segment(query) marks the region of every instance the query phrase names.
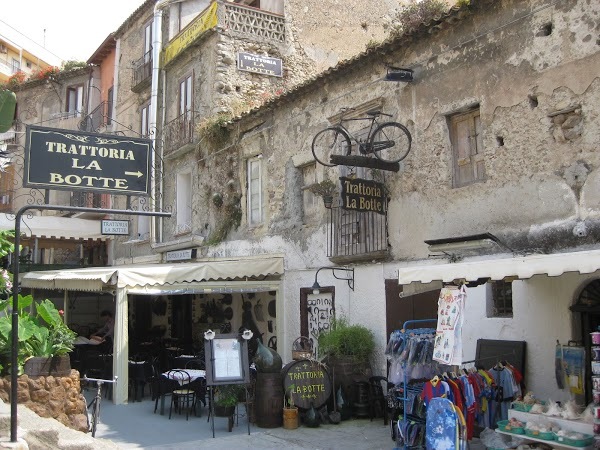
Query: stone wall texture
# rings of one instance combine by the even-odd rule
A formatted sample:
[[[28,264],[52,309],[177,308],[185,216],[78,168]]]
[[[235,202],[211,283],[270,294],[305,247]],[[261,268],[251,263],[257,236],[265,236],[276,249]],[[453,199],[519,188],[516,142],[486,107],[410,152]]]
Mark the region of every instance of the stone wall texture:
[[[84,432],[88,431],[86,407],[85,399],[81,393],[79,372],[72,369],[69,377],[35,376],[21,375],[18,380],[18,404],[22,404],[40,416],[47,418],[54,418],[69,428]],[[10,382],[10,377],[2,377],[0,381],[0,399],[9,404]]]

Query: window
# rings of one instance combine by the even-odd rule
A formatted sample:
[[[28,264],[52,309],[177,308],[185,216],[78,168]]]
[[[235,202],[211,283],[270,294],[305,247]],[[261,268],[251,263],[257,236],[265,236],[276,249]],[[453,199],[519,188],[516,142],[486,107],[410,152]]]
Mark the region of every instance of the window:
[[[308,218],[314,217],[319,210],[318,205],[318,197],[308,189],[317,182],[316,169],[316,163],[312,163],[307,165],[306,165],[301,168],[302,172],[303,185],[301,189],[303,193],[303,210],[305,219]]]
[[[486,307],[487,311],[487,317],[513,317],[512,288],[512,282],[502,281],[491,281],[486,284],[486,293],[487,303]]]
[[[19,71],[21,67],[20,62],[20,61],[14,58],[12,58],[11,65],[11,69],[13,74]]]
[[[71,86],[67,87],[67,92],[66,111],[69,117],[81,117],[83,110],[83,85],[78,85],[76,86]]]
[[[152,47],[152,22],[149,22],[144,29],[144,62],[150,62],[152,57],[151,53]]]
[[[32,65],[32,63],[30,61],[26,60],[25,59],[26,67],[30,69],[31,69]]]
[[[137,239],[142,240],[148,240],[150,235],[150,216],[137,216]]]
[[[107,96],[107,102],[106,121],[106,125],[110,125],[112,121],[113,105],[114,87],[110,87],[108,91]]]
[[[262,223],[263,219],[263,205],[262,176],[262,155],[257,156],[257,157],[249,159],[247,170],[248,171],[247,186],[248,224],[252,226]]]
[[[459,187],[485,180],[485,171],[483,155],[482,135],[479,106],[477,108],[465,113],[458,114],[450,117],[450,128],[453,156],[453,187]]]
[[[188,75],[180,81],[179,90],[179,115],[181,116],[192,110],[192,75]]]
[[[142,108],[140,112],[141,124],[140,129],[140,133],[142,137],[148,137],[149,135],[149,126],[150,128],[149,120],[150,108],[150,104],[148,104]]]
[[[191,232],[192,210],[192,177],[191,172],[177,174],[176,190],[177,188],[176,197],[176,205],[177,209],[176,214],[177,221],[176,228],[176,234],[181,234]]]

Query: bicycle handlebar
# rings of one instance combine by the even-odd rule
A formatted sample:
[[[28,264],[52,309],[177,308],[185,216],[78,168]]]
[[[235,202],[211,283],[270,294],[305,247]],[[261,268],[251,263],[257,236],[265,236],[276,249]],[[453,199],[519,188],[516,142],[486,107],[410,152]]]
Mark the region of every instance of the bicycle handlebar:
[[[118,378],[118,376],[113,376],[115,377],[111,380],[103,379],[89,378],[86,376],[82,377],[84,378],[80,378],[85,381],[99,382],[104,383],[104,382],[109,383],[116,383]]]

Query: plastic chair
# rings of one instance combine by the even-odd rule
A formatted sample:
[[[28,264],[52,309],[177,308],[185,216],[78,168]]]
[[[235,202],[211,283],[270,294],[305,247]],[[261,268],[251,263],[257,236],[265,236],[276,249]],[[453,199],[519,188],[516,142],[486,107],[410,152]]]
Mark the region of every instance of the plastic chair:
[[[168,372],[167,378],[177,380],[180,386],[172,390],[171,395],[171,402],[169,414],[169,419],[171,419],[173,405],[176,404],[180,414],[184,404],[186,409],[186,420],[189,420],[189,411],[192,410],[196,413],[196,392],[191,384],[191,379],[189,374],[185,370],[173,369]]]
[[[369,378],[369,388],[368,395],[369,411],[370,421],[377,417],[383,416],[384,422],[384,426],[388,424],[387,398],[386,396],[388,388],[388,381],[386,377],[380,376],[373,376]]]

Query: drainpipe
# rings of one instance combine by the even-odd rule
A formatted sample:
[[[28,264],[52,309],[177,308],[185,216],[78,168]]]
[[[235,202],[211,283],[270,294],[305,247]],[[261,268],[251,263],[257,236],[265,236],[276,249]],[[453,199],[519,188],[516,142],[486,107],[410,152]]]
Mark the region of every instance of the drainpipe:
[[[149,122],[149,130],[151,133],[152,148],[156,148],[157,123],[158,101],[158,95],[160,71],[159,63],[160,53],[162,49],[162,24],[163,8],[167,6],[172,0],[159,0],[155,5],[154,9],[153,28],[152,53],[152,68],[151,91]],[[151,210],[156,212],[156,187],[155,185],[157,172],[156,163],[156,159],[153,152],[151,163],[152,167],[151,176],[151,187],[150,194]],[[152,245],[157,244],[157,238],[156,221],[151,218],[150,225],[150,240]],[[161,147],[159,161],[162,161],[162,145]]]

